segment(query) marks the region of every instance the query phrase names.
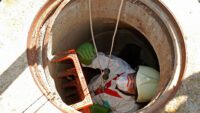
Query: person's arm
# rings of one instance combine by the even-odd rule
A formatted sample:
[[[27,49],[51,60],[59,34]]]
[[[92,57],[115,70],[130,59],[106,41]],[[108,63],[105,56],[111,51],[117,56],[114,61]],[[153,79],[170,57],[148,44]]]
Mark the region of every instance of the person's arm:
[[[102,52],[98,52],[98,56],[97,58],[96,53],[93,45],[89,43],[86,43],[82,44],[82,45],[78,47],[77,51],[78,55],[79,58],[81,63],[82,63],[84,67],[90,67],[96,69],[102,69],[100,68],[104,69],[107,68],[108,63],[109,59],[110,58],[103,53]],[[120,74],[124,72],[131,73],[135,71],[131,69],[131,68],[126,62],[121,59],[114,56],[112,56],[109,67],[111,73],[118,74]]]
[[[89,65],[84,65],[83,63],[83,66],[92,68],[97,69],[102,69],[100,68],[105,69],[107,64],[108,58],[109,57],[105,56],[106,55],[102,52],[98,52],[98,58],[95,54],[95,57],[93,59],[91,64]]]
[[[97,58],[95,50],[93,45],[89,43],[85,43],[81,45],[77,48],[77,53],[80,61],[84,67],[88,67],[96,69],[102,69],[100,68],[104,69],[106,66],[105,62],[108,62],[106,61],[107,57],[103,54],[105,53],[99,52],[98,55],[99,57]]]
[[[78,55],[78,57],[81,63],[85,65],[90,65],[91,64],[93,59],[95,56],[95,50],[93,45],[89,43],[85,43],[81,45],[77,48],[77,50],[76,51]]]

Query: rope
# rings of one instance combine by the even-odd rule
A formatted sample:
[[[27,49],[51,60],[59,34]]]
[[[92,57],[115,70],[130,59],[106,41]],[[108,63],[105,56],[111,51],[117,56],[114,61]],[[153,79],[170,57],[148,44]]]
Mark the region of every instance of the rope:
[[[24,110],[21,112],[24,113],[31,107],[45,95],[42,95],[39,97],[32,103]]]
[[[89,17],[90,23],[90,27],[92,38],[93,43],[95,50],[98,61],[100,68],[101,76],[102,74],[102,66],[100,62],[98,52],[95,41],[94,37],[93,28],[92,18],[91,11],[91,0],[89,0]]]
[[[110,50],[109,58],[107,66],[108,69],[111,59],[111,57],[114,44],[115,38],[117,31],[119,21],[121,13],[122,8],[124,1],[125,0],[121,0],[120,7],[119,8],[117,20],[114,32],[112,39],[112,42]]]
[[[110,48],[109,58],[107,66],[108,69],[111,60],[112,50],[113,50],[114,42],[117,31],[118,26],[121,13],[122,8],[124,1],[125,0],[121,0],[121,1],[118,13],[117,20],[115,27],[114,33],[112,39],[111,50]],[[102,74],[103,76],[102,71],[102,67],[99,59],[98,52],[95,41],[94,37],[93,28],[92,18],[91,11],[91,0],[89,0],[89,13],[90,27],[92,38],[93,44],[95,48],[96,54],[98,60],[99,66],[100,64],[101,73],[101,77],[102,79]]]
[[[108,63],[107,66],[107,70],[110,64],[111,58],[111,57],[113,49],[115,39],[117,31],[118,26],[121,13],[122,8],[124,1],[125,0],[121,0],[120,7],[119,7],[117,19],[114,32],[112,39],[112,42],[110,50]],[[93,44],[95,48],[96,54],[98,61],[98,62],[100,66],[101,72],[101,76],[100,76],[101,78],[101,82],[103,81],[104,82],[106,81],[104,81],[102,76],[103,76],[102,71],[102,67],[99,59],[98,52],[95,41],[94,37],[93,28],[92,20],[91,9],[91,0],[89,0],[89,13],[90,27],[92,38]],[[101,83],[101,84],[100,87],[104,88],[103,83]],[[139,0],[134,0],[133,4],[134,3],[135,3]],[[118,113],[116,110],[112,109],[110,110],[114,111]],[[103,98],[102,100],[101,96],[99,96],[102,101],[103,103]],[[122,102],[118,103],[119,104]]]
[[[101,71],[100,80],[101,78],[101,83],[100,87],[103,88],[104,88],[105,79],[104,81],[103,77],[102,66],[100,62],[98,52],[95,41],[93,29],[92,17],[91,10],[91,0],[87,1],[89,2],[88,6],[89,4],[89,15],[90,27],[92,38],[93,43],[96,53],[97,58]],[[110,63],[111,57],[112,52],[115,38],[117,30],[120,17],[121,13],[121,11],[123,4],[124,0],[121,0],[120,8],[119,8],[117,20],[114,33],[112,40],[111,50],[110,51],[108,63],[107,68],[108,68]],[[103,99],[101,97],[100,95],[100,97],[103,103]]]

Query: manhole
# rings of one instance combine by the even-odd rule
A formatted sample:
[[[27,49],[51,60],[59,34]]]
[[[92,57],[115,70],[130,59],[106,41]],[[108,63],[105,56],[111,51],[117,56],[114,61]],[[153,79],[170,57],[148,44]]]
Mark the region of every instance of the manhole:
[[[155,68],[160,71],[160,80],[157,92],[152,101],[136,112],[145,112],[147,113],[156,111],[160,108],[174,95],[180,84],[185,69],[186,57],[184,41],[180,29],[172,15],[163,4],[158,1],[153,1],[141,0],[134,3],[130,0],[126,0],[123,7],[118,30],[113,54],[125,60],[133,67],[139,64],[147,65]],[[75,112],[69,108],[69,105],[81,101],[81,98],[73,99],[76,101],[72,101],[65,97],[75,93],[71,90],[75,87],[71,87],[66,90],[63,85],[63,82],[70,82],[64,79],[56,79],[56,75],[63,70],[73,68],[74,66],[73,62],[69,60],[58,63],[50,63],[56,54],[68,51],[68,50],[75,49],[81,44],[85,42],[90,42],[91,38],[89,26],[88,1],[86,0],[75,0],[67,1],[49,1],[41,10],[36,17],[30,30],[27,50],[29,65],[32,75],[36,83],[43,93],[49,100],[54,105],[63,112]],[[109,50],[111,40],[113,32],[120,0],[92,0],[92,6],[93,22],[95,38],[99,51],[107,53]],[[87,74],[86,81],[89,79],[89,75],[98,73],[98,70],[90,70],[84,67],[83,71],[86,76]],[[134,55],[137,54],[137,47],[142,48],[139,59],[135,60],[131,60],[139,57]],[[75,80],[72,73],[70,78]],[[79,96],[75,96],[74,98]]]

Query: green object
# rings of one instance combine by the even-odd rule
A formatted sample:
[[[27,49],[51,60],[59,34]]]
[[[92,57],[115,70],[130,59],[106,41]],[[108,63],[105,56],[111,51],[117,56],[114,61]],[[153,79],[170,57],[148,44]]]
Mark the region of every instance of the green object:
[[[95,105],[90,106],[90,112],[93,113],[110,113],[111,112],[109,108],[102,105],[97,104],[93,104]]]
[[[160,75],[158,71],[150,67],[144,66],[139,66],[139,67],[136,77],[136,84],[137,88],[138,96],[136,101],[139,102],[147,102],[151,100],[151,99],[155,94],[158,86],[159,80]]]
[[[86,65],[90,65],[91,64],[95,54],[95,50],[93,45],[89,43],[85,43],[81,45],[77,48],[77,51],[80,62]]]

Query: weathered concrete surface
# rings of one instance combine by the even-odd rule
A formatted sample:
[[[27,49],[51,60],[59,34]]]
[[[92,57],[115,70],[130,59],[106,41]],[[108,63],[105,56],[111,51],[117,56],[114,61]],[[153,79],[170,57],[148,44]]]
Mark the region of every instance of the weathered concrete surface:
[[[37,12],[40,8],[47,0],[3,0],[0,4],[0,52],[1,56],[0,75],[0,113],[19,113],[23,111],[35,101],[42,95],[41,93],[35,84],[28,68],[26,56],[26,49],[27,35],[32,21]],[[175,16],[177,19],[184,33],[185,42],[187,46],[188,62],[186,73],[184,77],[183,82],[176,95],[160,112],[175,112],[179,113],[185,112],[196,113],[200,112],[200,83],[200,45],[199,47],[200,39],[200,34],[199,30],[200,22],[200,3],[197,2],[197,0],[162,0]],[[59,112],[54,106],[49,103],[47,103],[39,109],[37,108],[47,101],[43,96],[33,106],[29,108],[26,112],[32,112],[37,111],[41,113],[50,112]]]
[[[40,8],[47,0],[4,0],[0,2],[0,52],[1,56],[0,63],[1,61],[0,70],[0,113],[20,113],[23,111],[42,95],[41,93],[35,84],[29,70],[27,60],[26,54],[27,36],[30,26],[34,17]],[[49,110],[56,113],[60,112],[51,104],[47,103],[40,109],[38,111],[44,112]],[[46,103],[46,98],[42,97],[34,106],[27,110],[27,112],[33,112],[37,110],[45,101]],[[50,107],[47,106],[50,105]]]
[[[184,37],[187,48],[188,61],[185,76],[184,76],[182,84],[179,89],[175,96],[165,107],[162,111],[163,112],[167,112],[188,113],[200,113],[200,83],[200,31],[199,33],[200,26],[200,3],[198,3],[198,0],[162,0],[169,8],[174,15],[181,27],[184,34]]]

